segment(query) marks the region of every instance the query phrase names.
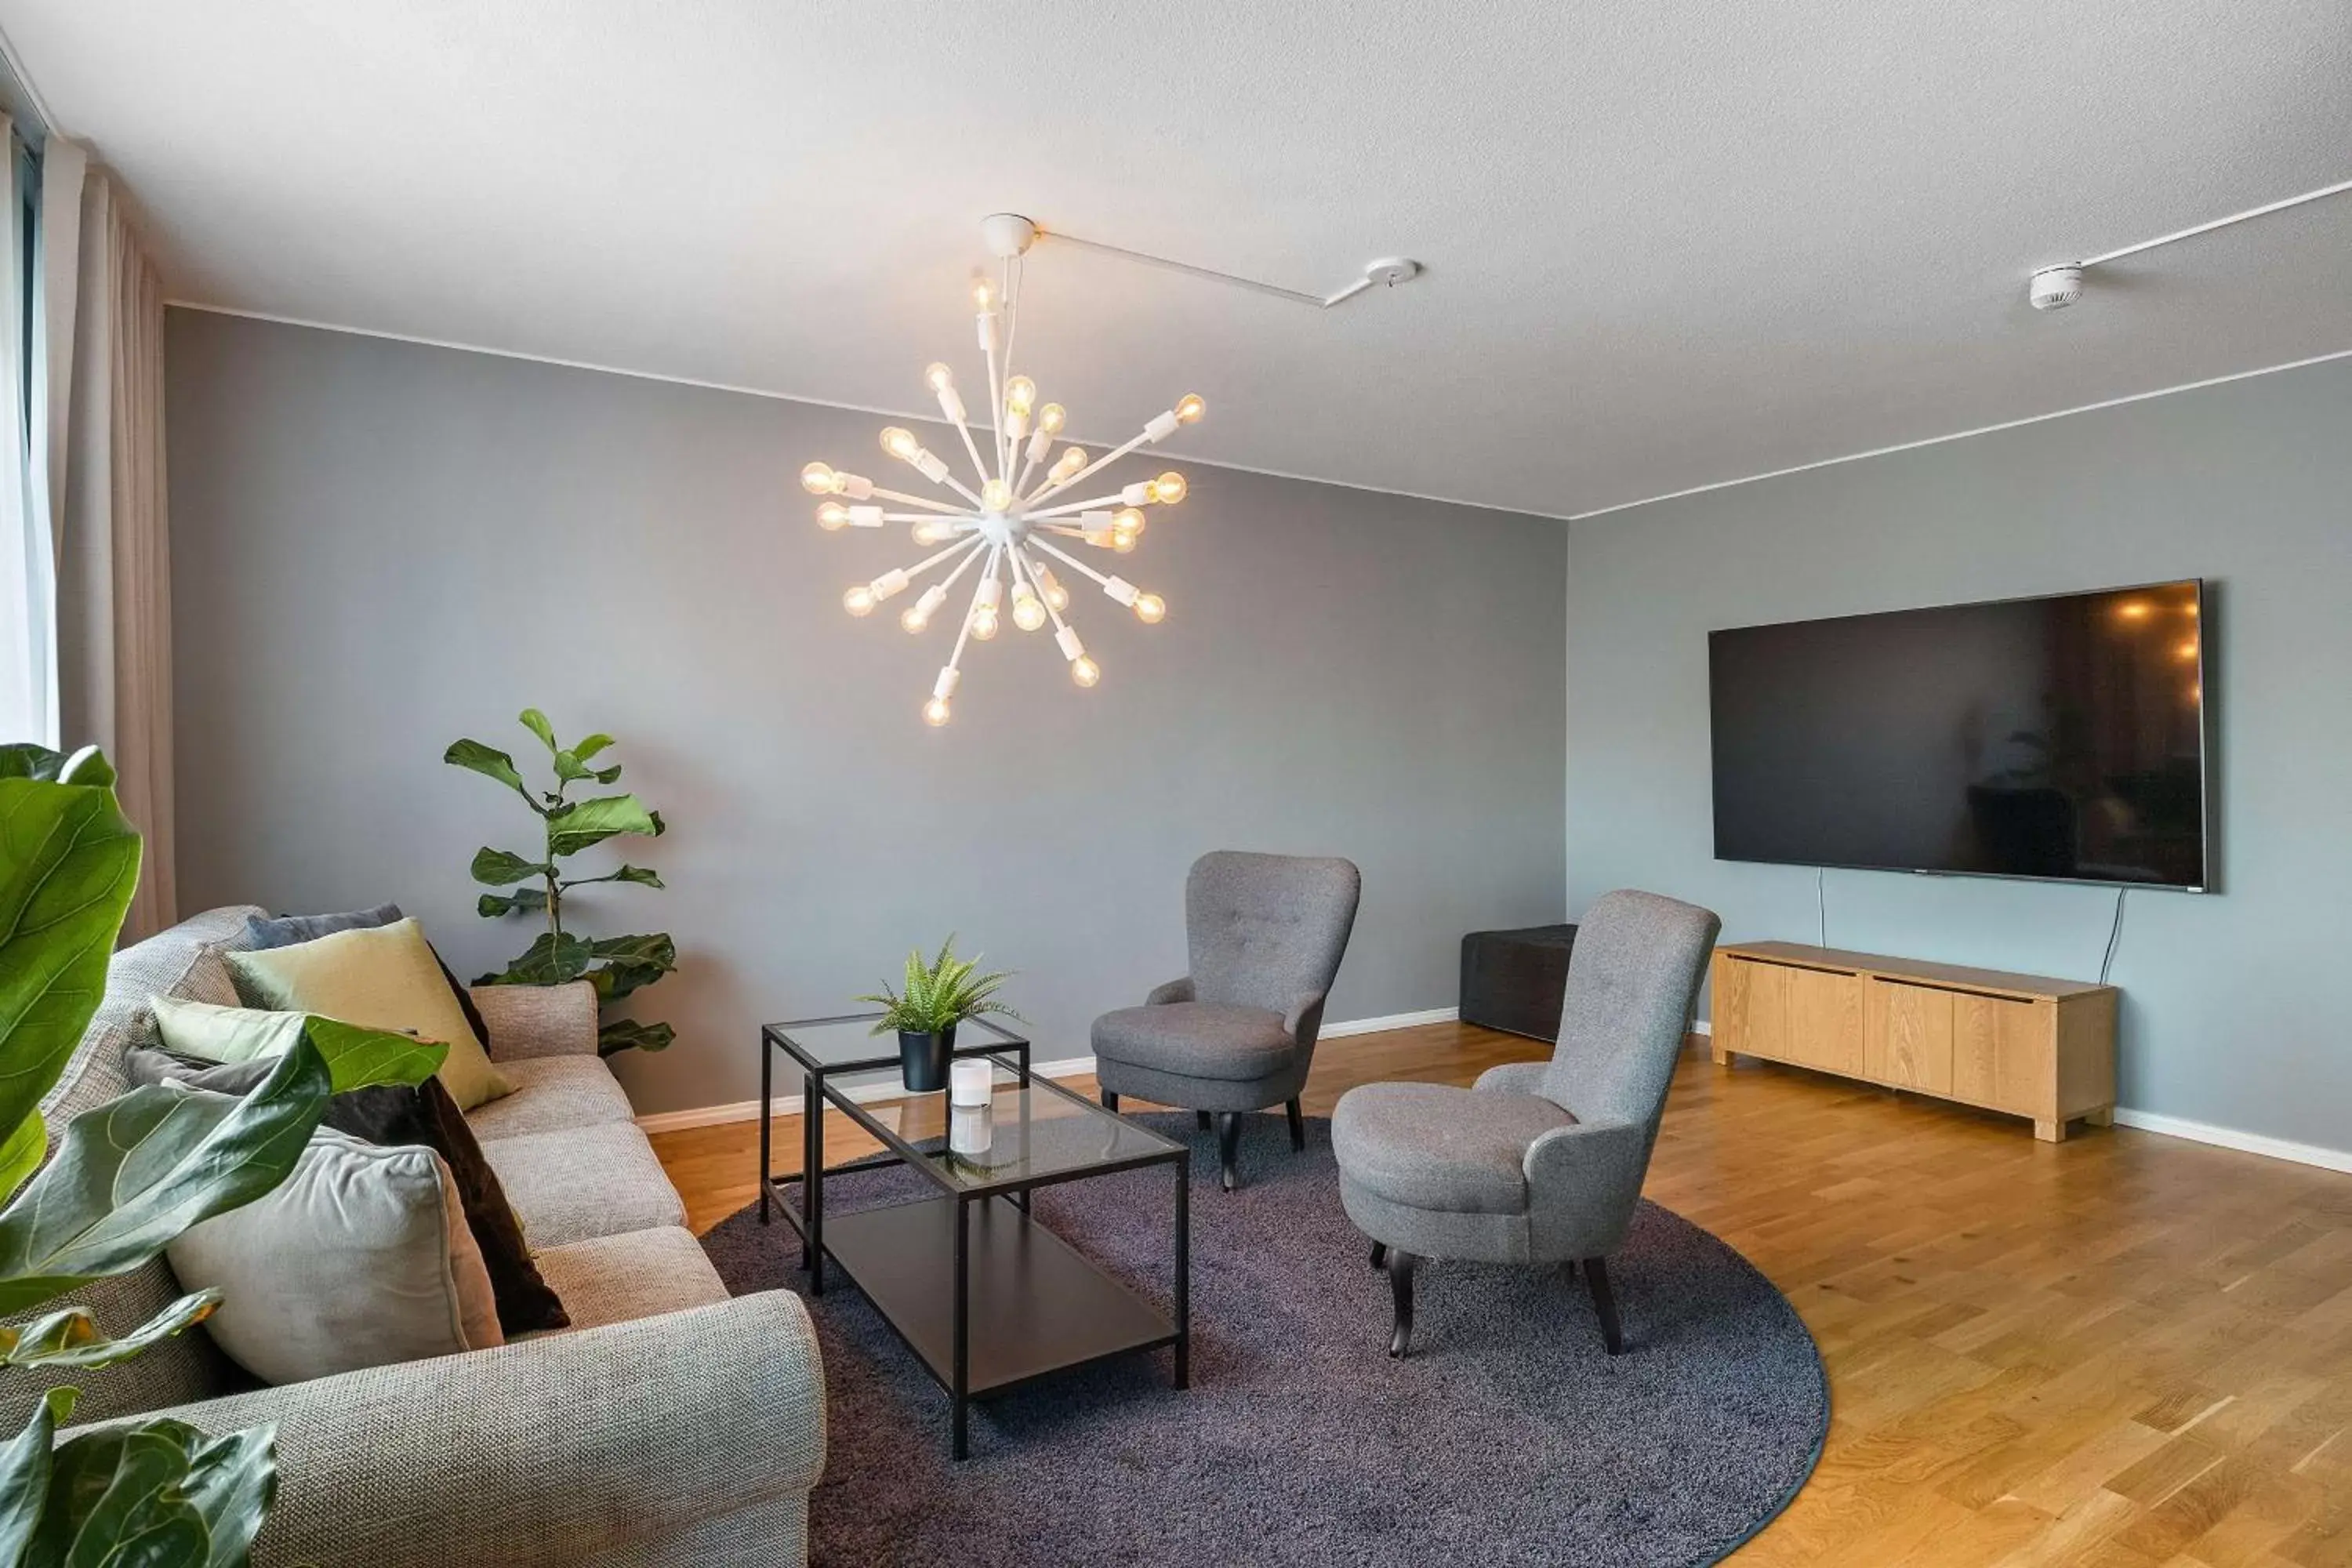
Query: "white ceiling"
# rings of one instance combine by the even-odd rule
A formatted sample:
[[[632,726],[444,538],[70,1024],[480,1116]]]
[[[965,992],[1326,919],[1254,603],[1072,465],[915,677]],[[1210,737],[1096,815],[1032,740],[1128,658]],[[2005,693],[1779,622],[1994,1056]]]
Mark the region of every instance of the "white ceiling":
[[[1246,467],[1559,515],[2352,347],[2352,196],[2335,198],[2125,263],[2074,310],[2037,316],[2022,301],[2026,272],[2352,176],[2352,8],[2342,0],[1687,0],[1068,4],[785,4],[751,0],[0,0],[0,26],[54,117],[122,174],[155,229],[174,296],[196,302],[917,413],[926,362],[971,357],[965,281],[982,258],[976,220],[1006,208],[1090,237],[1306,289],[1332,289],[1385,253],[1421,258],[1425,279],[1328,312],[1043,243],[1030,261],[1023,357],[1084,438],[1119,438],[1185,389],[1207,395],[1212,417],[1170,448]]]

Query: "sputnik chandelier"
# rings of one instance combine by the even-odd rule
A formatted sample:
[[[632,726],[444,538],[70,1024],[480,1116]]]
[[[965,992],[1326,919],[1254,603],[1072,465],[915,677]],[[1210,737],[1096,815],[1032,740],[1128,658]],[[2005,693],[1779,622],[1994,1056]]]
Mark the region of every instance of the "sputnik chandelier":
[[[1092,689],[1101,673],[1065,616],[1071,595],[1045,556],[1097,583],[1107,596],[1149,626],[1163,620],[1165,601],[1115,574],[1101,573],[1054,542],[1057,539],[1117,554],[1132,553],[1147,526],[1145,507],[1174,505],[1185,497],[1186,480],[1173,470],[1083,500],[1062,499],[1106,466],[1200,419],[1206,407],[1201,396],[1187,394],[1126,443],[1096,458],[1074,445],[1046,462],[1068,416],[1058,403],[1038,404],[1034,382],[1013,372],[1021,259],[1037,232],[1025,218],[1001,214],[983,222],[983,237],[1002,264],[1001,281],[976,283],[977,339],[985,362],[989,409],[984,453],[949,365],[934,362],[924,374],[945,418],[953,425],[975,469],[974,484],[964,483],[907,428],[883,429],[881,448],[959,500],[953,502],[880,488],[871,479],[813,461],[801,473],[804,489],[824,498],[816,520],[826,531],[910,522],[917,545],[943,547],[908,567],[889,571],[843,594],[844,608],[862,618],[929,573],[944,572],[900,614],[899,624],[908,634],[923,633],[964,575],[977,568],[977,579],[950,655],[921,712],[930,725],[948,723],[967,643],[995,638],[1009,593],[1013,625],[1027,633],[1050,626],[1076,685]]]

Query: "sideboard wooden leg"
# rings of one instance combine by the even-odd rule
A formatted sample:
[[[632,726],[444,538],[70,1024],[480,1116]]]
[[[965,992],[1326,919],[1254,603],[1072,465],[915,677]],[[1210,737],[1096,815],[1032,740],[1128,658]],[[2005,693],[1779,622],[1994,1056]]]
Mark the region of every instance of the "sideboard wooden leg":
[[[2052,1142],[2063,1142],[2066,1136],[2067,1125],[2065,1121],[2052,1120],[2036,1120],[2033,1123],[2034,1135],[2038,1141]]]
[[[2111,1105],[2095,1109],[2085,1113],[2083,1119],[2087,1125],[2096,1127],[2112,1127],[2115,1122],[2115,1108]]]
[[[1732,1065],[1733,1054],[1728,1048],[1719,1045],[1711,1045],[1711,1052],[1713,1062],[1719,1067],[1728,1067]]]

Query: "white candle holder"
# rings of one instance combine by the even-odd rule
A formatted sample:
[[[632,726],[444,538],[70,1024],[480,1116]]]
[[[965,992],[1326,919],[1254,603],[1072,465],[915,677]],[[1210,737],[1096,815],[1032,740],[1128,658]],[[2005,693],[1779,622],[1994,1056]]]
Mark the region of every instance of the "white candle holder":
[[[993,1063],[986,1058],[966,1058],[954,1061],[950,1068],[950,1106],[961,1108],[987,1106],[992,1100]]]

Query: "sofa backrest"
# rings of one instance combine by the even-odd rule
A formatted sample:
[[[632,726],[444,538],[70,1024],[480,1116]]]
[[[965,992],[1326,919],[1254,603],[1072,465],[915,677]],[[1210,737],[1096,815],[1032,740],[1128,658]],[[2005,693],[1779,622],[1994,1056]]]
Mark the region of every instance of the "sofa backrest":
[[[1361,881],[1357,868],[1348,860],[1225,850],[1202,855],[1191,868],[1185,891],[1190,971],[1197,1001],[1286,1011],[1301,1001],[1328,992],[1342,960],[1358,907]]]
[[[228,906],[205,912],[113,955],[104,1000],[58,1082],[42,1103],[53,1156],[58,1140],[71,1119],[128,1091],[124,1053],[152,1037],[152,1000],[158,994],[236,1006],[238,1000],[221,951],[242,947],[245,920],[261,910]],[[62,1383],[83,1390],[75,1422],[105,1419],[212,1396],[250,1384],[198,1328],[164,1342],[127,1362],[95,1371],[32,1373],[10,1380],[6,1430],[14,1432],[25,1418],[37,1392]],[[129,1274],[97,1282],[41,1310],[68,1304],[84,1307],[108,1333],[125,1334],[184,1294],[163,1258]]]

